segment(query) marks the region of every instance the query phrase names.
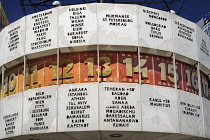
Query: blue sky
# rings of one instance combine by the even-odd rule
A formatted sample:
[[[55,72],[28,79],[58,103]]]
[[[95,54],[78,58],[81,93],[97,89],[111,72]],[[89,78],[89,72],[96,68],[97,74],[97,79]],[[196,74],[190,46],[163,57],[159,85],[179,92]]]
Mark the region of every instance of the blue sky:
[[[184,5],[179,15],[191,21],[196,23],[197,22],[207,14],[210,12],[210,0],[180,0],[176,2],[175,2],[171,5],[170,9],[174,9],[177,13],[179,11],[182,5],[183,1],[185,1],[184,4]],[[19,0],[0,0],[1,1],[3,5],[8,18],[10,23],[11,23],[19,19],[24,16]],[[63,4],[70,4],[81,3],[84,1],[82,0],[61,0],[59,1]],[[149,7],[160,9],[162,10],[165,6],[162,4],[150,4]],[[33,8],[34,7],[27,6],[26,9],[27,14],[30,14],[35,12]],[[117,1],[126,1],[139,2],[146,1],[144,0],[114,0]],[[148,2],[152,2],[150,1],[156,2],[161,1],[163,0],[146,0]],[[30,0],[33,2],[42,1],[40,0]],[[41,9],[47,9],[44,7],[38,7]],[[84,0],[89,2],[94,0]],[[50,5],[52,2],[47,3]],[[145,6],[149,6],[146,3]],[[168,1],[170,0],[165,0]],[[29,0],[25,0],[27,1]]]

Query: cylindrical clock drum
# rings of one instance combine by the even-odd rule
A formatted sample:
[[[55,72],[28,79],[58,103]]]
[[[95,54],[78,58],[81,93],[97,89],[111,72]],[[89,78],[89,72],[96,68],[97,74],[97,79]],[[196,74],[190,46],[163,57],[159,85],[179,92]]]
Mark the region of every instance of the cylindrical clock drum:
[[[26,16],[4,28],[0,33],[0,117],[0,139],[9,140],[113,140],[186,140],[210,139],[210,82],[209,78],[210,72],[210,38],[195,24],[183,18],[171,13],[137,5],[94,3],[58,7]]]

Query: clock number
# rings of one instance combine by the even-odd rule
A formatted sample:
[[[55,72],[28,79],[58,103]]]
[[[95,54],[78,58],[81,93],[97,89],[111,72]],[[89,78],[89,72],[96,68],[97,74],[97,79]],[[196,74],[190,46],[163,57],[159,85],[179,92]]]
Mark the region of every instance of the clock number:
[[[159,64],[158,63],[158,67],[160,67],[161,75],[161,79],[162,81],[166,81],[166,64],[162,62]]]
[[[56,80],[57,78],[57,61],[54,61],[49,64],[49,68],[53,69],[52,70],[51,80],[52,78],[52,80]]]
[[[9,78],[9,90],[10,92],[14,90],[16,86],[16,77],[15,73],[12,73]]]
[[[69,73],[73,67],[73,65],[74,65],[72,60],[70,59],[65,59],[60,62],[60,66],[62,66],[66,64],[67,65],[63,72],[59,75],[59,78],[73,78],[74,77],[74,73]]]
[[[168,78],[169,81],[173,83],[175,82],[174,77],[174,72],[174,68],[173,64],[168,64],[167,66],[168,68],[166,72],[166,63],[162,62],[159,64],[158,65],[159,69],[160,67],[161,75],[161,79],[162,81],[166,81],[167,77]],[[177,82],[179,78],[177,72],[175,73],[176,75],[176,80]],[[169,74],[173,75],[173,76],[168,75],[168,77],[167,74]],[[176,70],[177,68],[177,66],[175,66]]]
[[[38,82],[38,76],[37,65],[34,65],[30,70],[30,74],[29,71],[29,67],[26,67],[25,80],[25,86],[28,86],[30,81],[29,80],[29,76],[31,76],[32,85],[33,84],[37,84]]]
[[[208,83],[203,77],[201,81],[202,82],[203,94],[205,94],[208,98],[208,89],[209,91],[208,87]]]
[[[4,94],[8,94],[8,76],[6,76],[6,78],[4,80]]]
[[[141,68],[146,64],[147,60],[148,59],[141,59],[140,62],[140,66],[141,70],[142,78],[148,78],[148,67]]]
[[[32,71],[32,77],[31,75],[32,81],[33,85],[34,84],[38,83],[38,76],[37,65],[34,65],[30,70],[31,73]]]
[[[123,60],[124,61],[122,62],[126,64],[126,76],[128,77],[132,77],[133,76],[132,65],[132,58],[127,58]]]
[[[97,71],[97,75],[99,72],[99,76],[105,77],[110,75],[112,71],[110,66],[109,66],[111,63],[111,59],[108,57],[100,57],[99,59],[100,63],[102,61],[104,61],[104,64],[102,65],[103,69],[98,72],[98,69]]]
[[[139,73],[139,65],[138,65],[135,67],[134,68],[132,72],[132,66],[133,68],[132,63],[132,58],[125,58],[123,61],[123,62],[126,66],[126,76],[128,77],[132,77],[133,75],[133,71],[135,73]],[[141,73],[143,78],[148,78],[148,68],[147,67],[141,68],[146,64],[147,60],[148,59],[141,59],[140,61]]]
[[[4,80],[4,94],[9,94],[9,92],[11,92],[15,89],[17,80],[16,81],[16,77],[15,73],[10,74],[12,75],[6,77]]]
[[[65,59],[61,61],[59,65],[60,65],[61,68],[62,66],[66,65],[66,67],[60,75],[59,73],[59,79],[66,78],[72,78],[74,77],[74,73],[68,73],[70,72],[74,65],[72,60],[70,59]],[[51,79],[54,80],[58,79],[57,78],[57,61],[54,61],[49,64],[49,68],[53,69],[52,70],[52,75]]]
[[[186,69],[188,70],[185,70],[185,71],[187,78],[187,86],[190,86],[191,88],[191,86],[195,89],[197,90],[198,88],[198,80],[195,78],[197,74],[197,72],[192,72],[192,75],[190,71],[191,70]]]
[[[197,90],[198,88],[198,80],[195,78],[197,74],[197,72],[193,72],[192,75],[192,84],[193,88]]]
[[[87,72],[88,76],[92,77],[90,76],[94,76],[94,58],[92,57],[87,58],[84,62],[86,65],[87,63],[88,68],[88,74]]]

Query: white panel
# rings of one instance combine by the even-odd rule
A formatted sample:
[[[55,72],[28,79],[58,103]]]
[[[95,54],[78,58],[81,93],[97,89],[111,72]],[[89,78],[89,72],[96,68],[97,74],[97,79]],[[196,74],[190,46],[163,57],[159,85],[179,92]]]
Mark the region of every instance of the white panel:
[[[208,68],[210,69],[210,39],[208,35],[202,31],[200,27],[197,26],[197,41],[198,45],[199,57],[199,61]]]
[[[10,61],[20,57],[24,55],[25,36],[25,17],[22,18],[6,27],[5,30],[4,39],[5,37],[5,43],[3,49],[4,54],[4,58],[3,63],[5,63],[10,62]]]
[[[182,55],[192,59],[194,60],[198,60],[198,54],[197,49],[198,51],[196,36],[196,24],[193,23],[183,18],[176,15],[172,14],[172,26],[174,42],[174,52],[175,52]]]
[[[75,84],[71,85],[59,86],[58,93],[58,122],[58,131],[62,132],[65,131],[81,131],[94,130],[98,130],[98,84],[80,84],[78,85]]]
[[[96,4],[83,4],[81,5],[65,6],[59,7],[59,11],[58,15],[59,19],[59,25],[58,29],[59,39],[59,47],[64,47],[81,46],[95,44],[97,44],[97,29],[96,10]]]
[[[3,64],[3,60],[4,56],[3,49],[5,42],[5,37],[4,39],[5,34],[4,33],[4,28],[0,33],[0,57],[1,55],[0,60],[0,66],[4,65]]]
[[[203,110],[204,118],[204,125],[205,127],[204,126],[205,130],[204,133],[205,131],[205,137],[209,139],[210,139],[210,101],[204,98],[203,98],[202,102],[203,100],[203,108],[204,112]]]
[[[177,94],[175,89],[171,88],[154,86],[150,85],[142,85],[141,88],[142,108],[142,113],[143,131],[165,132],[177,133],[178,131],[179,124],[178,117],[177,98]]]
[[[171,15],[170,13],[146,7],[139,6],[138,11],[138,17],[139,37],[139,45],[145,47],[169,51],[173,52],[173,47],[172,42],[173,44],[172,34],[171,19]]]
[[[48,10],[41,12],[40,12],[33,14],[27,16],[26,19],[26,44],[25,53],[28,54],[53,49],[53,48],[57,48],[57,8],[52,9]]]
[[[204,133],[203,118],[202,109],[201,98],[198,96],[194,94],[179,90],[178,93],[178,97],[179,115],[180,133],[190,135],[199,136],[204,137]]]
[[[22,98],[23,92],[21,92],[19,93],[5,97],[6,98],[1,99],[2,103],[2,123],[1,128],[2,126],[2,131],[3,137],[11,137],[21,135],[22,127]]]
[[[113,4],[98,4],[98,20],[99,26],[98,24],[99,31],[98,29],[99,37],[99,44],[112,45],[123,45],[134,46],[138,46],[138,36],[137,31],[138,33],[137,26],[137,15],[136,6],[134,5]]]
[[[23,134],[34,134],[38,133],[55,132],[56,130],[56,124],[57,100],[57,87],[55,86],[51,86],[53,87],[47,87],[35,89],[32,89],[24,92],[24,99],[23,118]]]
[[[139,85],[135,84],[100,84],[100,95],[99,93],[100,99],[100,130],[111,130],[109,131],[115,130],[120,131],[118,130],[129,131],[140,131],[141,129],[141,115],[140,98]]]

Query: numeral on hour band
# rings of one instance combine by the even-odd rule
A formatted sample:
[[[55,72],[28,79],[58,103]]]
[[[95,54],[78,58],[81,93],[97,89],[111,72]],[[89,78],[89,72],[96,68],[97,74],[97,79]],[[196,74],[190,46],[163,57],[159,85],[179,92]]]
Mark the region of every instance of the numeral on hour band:
[[[108,57],[100,57],[99,60],[100,62],[104,62],[104,63],[101,67],[100,71],[97,70],[97,73],[99,73],[99,76],[104,77],[111,75],[111,73],[112,71],[110,66],[109,66],[111,63],[111,59]]]
[[[8,80],[8,76],[6,76],[4,80],[4,90],[3,88],[4,94],[7,94],[8,92],[8,87],[9,83]]]
[[[35,66],[32,66],[32,69],[31,67],[29,72],[29,67],[26,67],[25,82],[25,86],[28,86],[31,79],[32,85],[33,84],[37,84],[38,82],[38,76],[37,65],[33,65]],[[29,78],[30,76],[31,78],[30,80]]]
[[[100,57],[99,60],[100,62],[104,62],[100,69],[101,70],[96,70],[96,73],[100,75],[98,76],[105,77],[111,75],[111,73],[112,71],[110,66],[109,66],[111,63],[111,59],[108,57]],[[85,65],[86,63],[88,67],[87,70],[88,68],[88,74],[87,72],[88,76],[92,77],[90,76],[94,76],[94,58],[92,57],[90,57],[88,58],[84,61]]]
[[[9,90],[10,92],[14,90],[16,86],[16,77],[15,73],[12,73],[9,78]]]
[[[132,63],[132,58],[127,58],[123,60],[123,63],[127,64],[126,65],[126,76],[128,77],[132,77],[133,76]]]
[[[197,73],[198,72],[192,72],[191,74],[190,70],[186,69],[188,70],[185,70],[186,75],[187,79],[187,86],[191,87],[191,86],[195,89],[197,90],[198,88],[198,80],[196,79]]]
[[[198,72],[193,72],[192,75],[192,84],[193,88],[197,90],[198,88],[198,80],[196,79],[197,73]]]
[[[57,78],[57,61],[54,61],[49,64],[49,68],[53,69],[52,70],[51,80],[52,78],[52,80],[56,80]]]
[[[66,78],[72,78],[74,77],[74,73],[69,73],[73,67],[74,65],[72,60],[70,59],[65,59],[61,61],[59,65],[61,67],[65,67],[66,65],[66,67],[63,71],[63,72],[59,74],[59,79]],[[51,62],[49,66],[52,70],[52,75],[51,79],[54,80],[58,79],[57,78],[57,61],[52,61],[54,62]]]
[[[133,76],[133,72],[135,73],[139,73],[139,65],[138,65],[135,67],[133,68],[132,64],[132,58],[125,58],[123,61],[123,62],[126,66],[126,75],[127,77],[131,77]],[[140,70],[143,78],[148,78],[148,68],[146,67],[142,67],[146,64],[147,60],[148,59],[141,59],[140,62]],[[133,69],[132,71],[132,67]]]
[[[160,68],[161,75],[161,79],[162,81],[166,81],[168,77],[168,80],[173,83],[175,82],[174,79],[174,69],[173,64],[169,64],[167,65],[168,69],[166,67],[166,63],[162,62],[159,64],[158,65],[159,69]],[[176,83],[179,79],[177,72],[176,73]],[[169,75],[167,77],[167,74],[171,74]],[[177,66],[174,67],[177,69]],[[173,76],[170,76],[171,75]]]
[[[31,73],[32,71],[32,83],[35,84],[38,82],[38,78],[37,65],[34,65],[30,70]]]
[[[88,74],[87,72],[88,76],[92,77],[90,76],[94,76],[94,58],[92,57],[87,58],[84,62],[86,65],[87,63],[88,68]]]
[[[146,64],[147,60],[148,59],[141,59],[140,62],[140,66],[142,77],[143,78],[148,78],[148,68],[143,66]],[[136,66],[136,68],[137,68],[137,67]],[[134,72],[135,72],[135,71],[134,70]]]
[[[203,94],[204,94],[208,97],[209,96],[209,92],[208,83],[202,76],[201,79],[202,84]]]
[[[16,79],[16,75],[17,74],[13,73],[11,74],[9,75],[11,76],[6,76],[4,80],[4,91],[3,89],[4,93],[4,94],[8,94],[8,93],[13,91],[15,89],[17,81]]]
[[[65,59],[60,62],[60,67],[65,66],[66,66],[66,67],[60,75],[59,73],[59,78],[73,78],[74,77],[74,73],[69,73],[73,67],[73,65],[74,65],[72,60],[70,59]]]

